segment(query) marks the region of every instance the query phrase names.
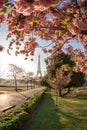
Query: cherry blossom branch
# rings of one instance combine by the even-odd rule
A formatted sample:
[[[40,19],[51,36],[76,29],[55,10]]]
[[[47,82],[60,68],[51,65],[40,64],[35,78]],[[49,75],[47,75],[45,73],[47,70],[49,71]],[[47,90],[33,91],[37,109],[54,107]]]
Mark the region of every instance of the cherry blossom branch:
[[[51,43],[45,46],[38,46],[41,48],[46,48],[53,44],[54,43]]]

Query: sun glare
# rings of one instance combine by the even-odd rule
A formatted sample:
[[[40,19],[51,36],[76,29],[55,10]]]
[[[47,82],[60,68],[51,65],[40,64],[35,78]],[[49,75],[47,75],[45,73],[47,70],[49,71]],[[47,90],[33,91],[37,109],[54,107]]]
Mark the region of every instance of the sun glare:
[[[0,100],[1,100],[5,101],[7,98],[8,97],[7,94],[1,94],[0,96]]]
[[[0,52],[0,73],[2,73],[2,77],[8,78],[7,77],[9,76],[7,76],[9,72],[9,64],[14,64],[22,68],[27,72],[33,72],[34,74],[35,76],[36,74],[37,70],[37,66],[38,62],[37,64],[38,58],[38,54],[37,57],[33,57],[35,58],[34,61],[31,61],[30,58],[30,56],[28,60],[24,60],[24,56],[22,55],[16,56],[12,53],[11,55],[7,54],[6,48],[5,51],[4,50],[1,54]],[[43,66],[41,66],[42,68],[43,70]],[[41,64],[43,65],[42,61]]]

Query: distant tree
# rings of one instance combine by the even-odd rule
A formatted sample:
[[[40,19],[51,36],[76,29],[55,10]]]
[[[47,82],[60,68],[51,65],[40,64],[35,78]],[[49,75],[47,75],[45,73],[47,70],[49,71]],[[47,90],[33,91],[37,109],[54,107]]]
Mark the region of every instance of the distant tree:
[[[64,88],[71,81],[71,75],[72,75],[71,71],[69,70],[69,68],[68,68],[69,66],[67,66],[67,68],[65,70],[62,70],[62,68],[60,68],[56,70],[56,75],[55,78],[48,78],[48,82],[50,84],[50,86],[56,90],[56,106],[58,106],[58,103],[59,103],[59,97],[62,96],[61,92],[62,88]],[[64,65],[63,65],[64,66]],[[65,66],[66,66],[66,65]]]
[[[28,73],[25,73],[22,78],[21,81],[22,83],[27,84],[27,91],[29,87],[29,78],[27,74]]]
[[[53,64],[48,65],[47,69],[48,75],[49,73],[51,77],[55,77],[56,73],[56,70],[62,66],[62,65],[67,64],[72,68],[74,65],[75,67],[75,64],[71,59],[70,55],[66,54],[63,52],[60,54],[52,55],[50,59],[51,59],[52,63]]]
[[[29,73],[25,73],[22,78],[22,82],[26,84],[27,84],[27,91],[29,88],[30,85],[32,89],[32,87],[33,87],[35,83],[35,79],[33,77],[33,72],[27,72]]]
[[[51,87],[55,89],[56,88],[58,88],[59,94],[59,96],[61,96],[61,92],[62,88],[66,86],[69,82],[67,84],[67,79],[65,79],[69,77],[67,76],[71,76],[71,72],[73,67],[75,64],[71,59],[71,58],[68,54],[62,53],[60,54],[58,54],[51,57],[52,59],[53,64],[48,66],[47,68],[47,72],[49,79],[49,81],[48,81]],[[58,80],[55,82],[58,83],[54,86],[53,84],[55,83],[51,84],[50,83],[54,81],[56,80],[54,79]],[[66,80],[66,84],[65,82]],[[70,82],[70,79],[69,80]]]
[[[47,80],[48,80],[48,76],[46,75],[40,80],[40,84],[43,86],[50,87],[50,86]]]
[[[54,62],[52,64],[48,66],[47,71],[48,78],[48,82],[53,89],[55,89],[56,93],[56,107],[58,104],[59,100],[58,100],[61,95],[62,97],[62,93],[61,92],[63,88],[67,85],[68,85],[68,84],[71,80],[72,73],[72,69],[75,64],[71,59],[71,57],[67,54],[63,53],[61,54],[54,55],[50,58],[52,58],[52,62]]]
[[[18,65],[13,64],[9,64],[9,69],[11,78],[15,79],[14,80],[15,85],[15,89],[16,93],[18,90],[18,86],[17,81],[22,78],[24,71],[22,68],[17,66]]]
[[[82,87],[85,81],[85,74],[81,72],[77,72],[73,71],[71,78],[71,79],[70,83],[66,86],[68,89],[68,94],[70,91],[71,86],[72,87],[77,87],[75,88]]]

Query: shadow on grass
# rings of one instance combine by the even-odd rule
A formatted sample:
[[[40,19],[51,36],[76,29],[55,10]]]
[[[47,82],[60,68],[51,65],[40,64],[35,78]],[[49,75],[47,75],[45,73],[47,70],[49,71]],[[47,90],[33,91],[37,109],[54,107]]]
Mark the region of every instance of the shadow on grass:
[[[57,112],[56,107],[54,101],[51,97],[51,94],[49,93],[45,93],[44,98],[38,109],[38,112],[34,116],[32,120],[32,121],[27,123],[25,128],[22,130],[63,130],[62,125],[59,120],[60,117],[57,115],[58,111]]]
[[[78,94],[77,97],[77,99],[86,100],[87,100],[87,93],[83,94],[82,92],[82,94]]]
[[[59,113],[60,117],[62,117],[63,119],[62,121],[63,130],[87,130],[87,115],[85,120],[85,117],[83,118],[83,117],[81,117],[81,115],[77,116],[75,114],[72,113],[64,112],[60,110],[60,113]],[[82,116],[83,116],[83,113],[82,113]],[[66,119],[64,120],[64,119]],[[67,120],[65,121],[65,120]],[[80,116],[80,117],[79,116]],[[60,129],[61,130],[61,129]]]
[[[86,113],[87,113],[86,111],[87,105],[84,104],[86,102],[85,100],[86,96],[85,98],[86,95],[79,94],[77,97],[73,97],[69,99],[65,98],[66,99],[62,98],[59,106],[57,111],[56,107],[55,102],[50,92],[46,92],[43,99],[42,103],[38,106],[38,110],[37,111],[34,115],[31,121],[28,121],[23,130],[87,130],[87,118]],[[83,102],[83,100],[78,99],[80,98],[84,99],[84,103]],[[84,105],[84,109],[83,107]]]

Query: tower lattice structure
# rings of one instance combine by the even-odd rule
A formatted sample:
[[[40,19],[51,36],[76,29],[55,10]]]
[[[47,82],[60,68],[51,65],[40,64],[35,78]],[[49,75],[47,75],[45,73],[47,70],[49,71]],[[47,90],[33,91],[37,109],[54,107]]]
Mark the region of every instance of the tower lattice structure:
[[[40,78],[42,77],[41,66],[40,59],[40,55],[38,55],[38,64],[37,73],[37,77]]]

